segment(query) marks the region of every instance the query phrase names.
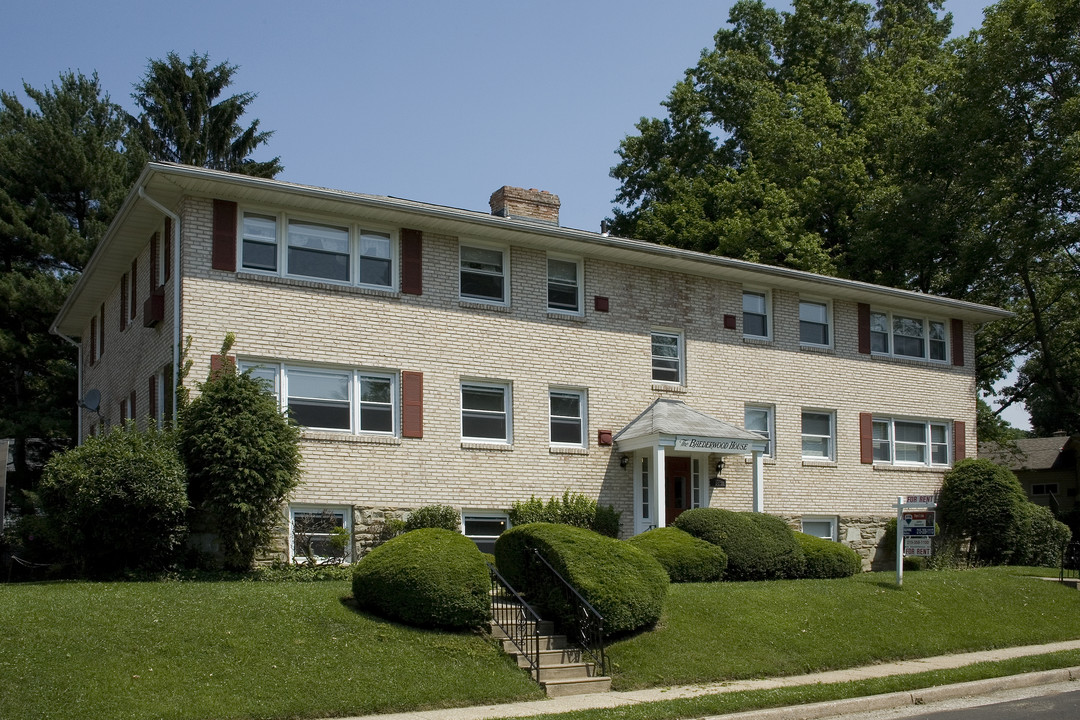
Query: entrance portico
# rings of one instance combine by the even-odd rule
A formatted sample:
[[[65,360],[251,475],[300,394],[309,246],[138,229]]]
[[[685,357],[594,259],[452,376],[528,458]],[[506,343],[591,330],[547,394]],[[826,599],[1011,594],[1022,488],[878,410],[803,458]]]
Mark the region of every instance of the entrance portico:
[[[659,398],[613,437],[616,450],[632,458],[634,478],[634,534],[669,525],[685,509],[708,506],[713,483],[718,480],[719,468],[710,468],[710,456],[752,456],[752,511],[763,512],[763,456],[768,441],[761,435],[719,420],[691,408],[681,401]]]

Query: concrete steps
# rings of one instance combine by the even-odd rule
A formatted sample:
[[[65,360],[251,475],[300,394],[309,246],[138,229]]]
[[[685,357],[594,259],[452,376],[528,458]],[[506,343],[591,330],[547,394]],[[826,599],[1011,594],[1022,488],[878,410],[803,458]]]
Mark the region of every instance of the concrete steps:
[[[524,641],[529,644],[538,640],[540,647],[538,655],[539,663],[539,673],[532,668],[529,658],[521,652],[497,625],[491,624],[491,636],[502,639],[503,649],[514,658],[519,667],[530,670],[530,674],[539,682],[549,697],[554,697],[604,692],[611,691],[611,677],[598,675],[595,665],[583,659],[583,651],[579,648],[568,646],[566,636],[553,634],[553,624],[548,621],[541,621],[539,638],[531,634],[534,626],[529,624],[530,636]]]

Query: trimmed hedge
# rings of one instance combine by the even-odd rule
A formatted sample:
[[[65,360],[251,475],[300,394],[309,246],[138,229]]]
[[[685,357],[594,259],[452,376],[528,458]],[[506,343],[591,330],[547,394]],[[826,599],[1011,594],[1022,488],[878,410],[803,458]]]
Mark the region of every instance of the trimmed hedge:
[[[510,522],[513,526],[541,522],[570,525],[589,529],[612,538],[618,538],[621,514],[611,506],[600,506],[596,500],[581,494],[565,490],[561,499],[552,496],[546,503],[533,495],[527,502],[515,501],[509,513]]]
[[[937,505],[945,533],[960,539],[969,538],[969,560],[981,564],[1008,564],[1021,560],[1025,538],[1028,500],[1020,483],[1010,470],[984,459],[969,459],[958,462],[945,474]]]
[[[684,512],[677,517],[673,525],[696,537],[721,547],[728,555],[727,579],[739,581],[748,580],[765,580],[801,577],[804,566],[804,555],[791,530],[780,518],[762,513],[736,512],[714,508],[696,508]]]
[[[854,550],[840,543],[796,531],[792,534],[801,547],[805,560],[805,566],[801,577],[824,579],[849,577],[862,572],[862,560]]]
[[[473,541],[456,532],[435,528],[426,528],[405,533],[372,550],[356,564],[352,581],[353,594],[359,606],[387,618],[420,627],[469,628],[482,625],[490,617],[490,580],[484,557]]]
[[[439,528],[460,533],[461,523],[461,517],[457,510],[447,505],[426,505],[412,511],[404,522],[403,527],[404,532],[426,528]]]
[[[664,568],[672,582],[713,582],[721,580],[728,563],[728,557],[721,547],[695,537],[675,527],[656,528],[630,538],[626,542],[654,557]]]
[[[660,617],[669,579],[660,563],[646,553],[627,543],[613,539],[583,528],[545,523],[532,523],[515,527],[500,535],[494,547],[499,571],[515,589],[524,593],[542,615],[554,619],[563,626],[572,624],[573,617],[563,598],[561,587],[546,568],[539,565],[531,553],[534,548],[604,617],[605,633],[612,635],[631,631],[654,624]]]

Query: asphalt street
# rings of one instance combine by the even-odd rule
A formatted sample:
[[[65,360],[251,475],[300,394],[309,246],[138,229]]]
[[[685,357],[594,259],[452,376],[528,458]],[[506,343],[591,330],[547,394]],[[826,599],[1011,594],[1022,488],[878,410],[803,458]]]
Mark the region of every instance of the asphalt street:
[[[925,705],[915,705],[872,711],[828,716],[822,720],[1055,720],[1075,720],[1080,717],[1080,690],[1076,681],[1001,691],[985,695],[949,699]],[[748,720],[752,715],[746,714]]]

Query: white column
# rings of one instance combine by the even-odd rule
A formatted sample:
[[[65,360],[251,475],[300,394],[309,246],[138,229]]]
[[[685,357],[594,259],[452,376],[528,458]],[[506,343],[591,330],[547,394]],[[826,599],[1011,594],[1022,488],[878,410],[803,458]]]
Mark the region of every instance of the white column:
[[[666,485],[665,462],[665,452],[664,447],[658,444],[652,447],[652,463],[654,467],[654,476],[653,491],[655,499],[656,517],[656,527],[666,527]]]
[[[752,459],[753,507],[753,512],[764,512],[763,501],[763,471],[764,465],[762,452],[756,450],[752,452]]]

